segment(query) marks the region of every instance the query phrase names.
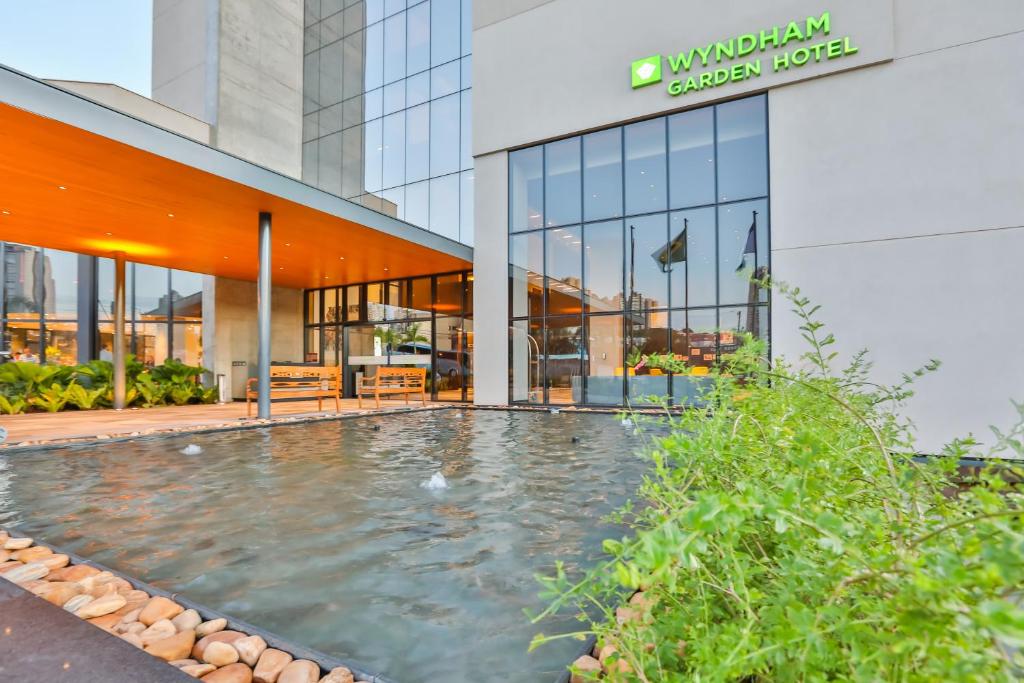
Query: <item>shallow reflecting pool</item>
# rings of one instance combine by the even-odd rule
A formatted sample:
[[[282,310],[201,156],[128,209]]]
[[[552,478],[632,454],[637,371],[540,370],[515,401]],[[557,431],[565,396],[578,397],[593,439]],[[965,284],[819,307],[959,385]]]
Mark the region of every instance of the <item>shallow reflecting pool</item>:
[[[534,574],[549,571],[557,558],[579,567],[596,558],[602,538],[617,533],[600,519],[632,494],[639,482],[643,463],[634,455],[645,439],[611,415],[461,410],[455,409],[287,426],[0,455],[0,523],[15,524],[42,539],[326,653],[354,660],[402,683],[484,680],[551,681],[561,672],[581,643],[569,640],[525,654],[536,630],[522,612],[542,607]],[[546,634],[575,627],[569,618],[539,626]],[[192,442],[203,447],[200,455],[180,453]]]

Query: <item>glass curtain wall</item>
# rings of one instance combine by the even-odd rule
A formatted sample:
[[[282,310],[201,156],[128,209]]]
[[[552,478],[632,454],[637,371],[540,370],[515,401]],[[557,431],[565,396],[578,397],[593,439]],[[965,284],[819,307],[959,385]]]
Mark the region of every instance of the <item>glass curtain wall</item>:
[[[0,305],[0,325],[2,329],[3,349],[9,351],[13,359],[60,364],[73,364],[77,363],[78,297],[78,254],[9,243],[0,243],[3,296]]]
[[[466,244],[473,244],[473,161],[471,151],[471,0],[305,0],[304,75],[303,180],[324,190]]]
[[[160,365],[169,357],[190,365],[199,366],[203,365],[202,338],[202,302],[203,278],[201,274],[128,262],[126,266],[126,331],[129,351],[146,366]],[[98,258],[98,301],[97,310],[99,359],[112,360],[113,336],[114,263],[111,259]]]
[[[670,396],[680,404],[691,400],[711,365],[737,347],[742,332],[768,336],[768,292],[751,281],[769,274],[769,232],[767,124],[766,96],[758,96],[648,120],[515,151],[509,155],[510,401],[520,403],[615,405],[643,403],[651,396]],[[643,356],[670,353],[687,364],[688,371],[674,376],[643,366]]]
[[[423,367],[427,370],[428,386],[433,400],[466,401],[473,398],[472,272],[459,272],[432,276],[348,285],[342,287],[305,290],[305,361],[310,364],[343,367],[345,394],[351,396],[361,377],[372,377],[379,366]]]
[[[11,352],[13,358],[36,362],[75,364],[84,356],[112,360],[113,334],[114,263],[110,259],[87,257],[74,253],[10,243],[0,243],[3,295],[0,299],[0,334],[3,340],[2,348]],[[126,325],[130,352],[147,365],[161,364],[169,355],[191,365],[202,365],[202,274],[129,263],[126,267]],[[78,348],[81,328],[88,330],[93,324],[97,334],[85,336],[94,339],[96,349]]]

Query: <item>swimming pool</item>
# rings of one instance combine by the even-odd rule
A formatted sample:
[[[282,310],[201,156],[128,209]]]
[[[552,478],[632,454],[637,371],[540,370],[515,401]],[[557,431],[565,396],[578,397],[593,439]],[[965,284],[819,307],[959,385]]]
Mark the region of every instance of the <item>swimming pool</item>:
[[[642,464],[634,454],[644,439],[610,415],[452,409],[21,452],[0,456],[0,524],[14,524],[42,539],[326,653],[357,661],[399,682],[486,680],[524,681],[555,680],[580,646],[578,641],[555,642],[527,655],[528,642],[539,629],[549,634],[577,627],[569,615],[535,627],[522,612],[543,608],[534,574],[550,571],[558,558],[577,569],[594,561],[602,539],[618,532],[601,518],[626,500],[640,481]],[[195,442],[203,453],[189,456],[180,451]]]

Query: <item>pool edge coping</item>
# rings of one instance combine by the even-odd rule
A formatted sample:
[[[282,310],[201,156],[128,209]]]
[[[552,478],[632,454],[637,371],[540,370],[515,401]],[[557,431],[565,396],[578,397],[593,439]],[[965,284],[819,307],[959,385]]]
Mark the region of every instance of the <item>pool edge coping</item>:
[[[617,414],[623,412],[622,408],[575,407],[553,408],[542,406],[512,405],[439,404],[425,406],[393,407],[380,410],[367,410],[358,412],[325,414],[311,414],[262,418],[238,418],[236,422],[230,422],[178,427],[156,428],[143,431],[123,432],[107,435],[92,435],[7,443],[0,443],[0,457],[9,452],[18,452],[28,450],[45,450],[76,446],[92,446],[123,442],[137,439],[167,437],[196,434],[203,434],[332,421],[446,410],[468,410],[518,412],[564,412],[572,414]]]

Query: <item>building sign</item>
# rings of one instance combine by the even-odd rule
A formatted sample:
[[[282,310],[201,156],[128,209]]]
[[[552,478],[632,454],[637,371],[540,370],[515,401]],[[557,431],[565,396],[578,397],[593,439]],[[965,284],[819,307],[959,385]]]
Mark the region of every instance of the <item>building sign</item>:
[[[673,55],[655,55],[634,61],[631,68],[632,89],[636,89],[667,81],[666,91],[674,97],[731,83],[760,77],[764,71],[783,72],[798,69],[808,64],[838,59],[858,53],[858,47],[853,44],[849,36],[832,37],[830,12],[825,12],[819,16],[810,16],[802,21],[792,21],[784,26],[777,26],[698,47]]]

